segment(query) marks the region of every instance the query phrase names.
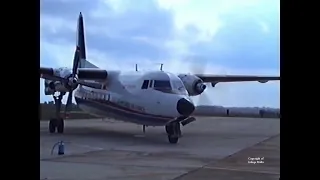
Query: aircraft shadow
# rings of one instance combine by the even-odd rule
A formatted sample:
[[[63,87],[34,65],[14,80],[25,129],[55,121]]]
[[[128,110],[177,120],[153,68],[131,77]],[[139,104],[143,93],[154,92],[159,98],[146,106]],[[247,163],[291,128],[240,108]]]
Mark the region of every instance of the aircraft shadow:
[[[51,136],[61,136],[68,139],[71,138],[83,138],[90,139],[90,138],[104,142],[120,142],[124,143],[145,144],[143,145],[150,144],[168,144],[167,139],[166,133],[165,132],[161,133],[153,133],[150,127],[149,133],[147,128],[145,135],[142,131],[129,132],[125,132],[120,130],[116,130],[104,129],[93,127],[66,127],[64,133],[62,134],[50,134],[47,129],[48,128],[41,128],[40,132],[40,136],[42,137]]]

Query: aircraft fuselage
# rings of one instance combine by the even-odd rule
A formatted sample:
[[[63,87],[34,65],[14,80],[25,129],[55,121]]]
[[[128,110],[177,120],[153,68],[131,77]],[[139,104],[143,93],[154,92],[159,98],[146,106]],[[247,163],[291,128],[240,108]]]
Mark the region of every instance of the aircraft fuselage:
[[[143,89],[142,88],[144,82],[144,78],[135,78],[131,75],[130,79],[125,75],[118,77],[123,90],[120,94],[119,91],[111,91],[102,87],[101,89],[95,89],[87,87],[78,87],[75,91],[75,99],[79,107],[84,111],[94,115],[111,118],[138,124],[150,126],[163,126],[178,117],[183,116],[178,109],[178,102],[182,99],[186,99],[192,102],[185,89],[182,94],[181,92],[171,93],[166,93],[153,89],[152,83],[148,84],[147,88]],[[180,78],[174,79],[182,84]],[[166,80],[170,81],[170,77]]]

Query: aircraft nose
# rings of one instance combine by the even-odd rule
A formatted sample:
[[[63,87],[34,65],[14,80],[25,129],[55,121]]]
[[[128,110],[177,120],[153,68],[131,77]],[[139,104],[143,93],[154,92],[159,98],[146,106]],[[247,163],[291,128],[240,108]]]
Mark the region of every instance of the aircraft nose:
[[[184,98],[181,98],[177,103],[177,109],[178,113],[184,116],[188,116],[192,114],[195,109],[195,106],[188,100]]]

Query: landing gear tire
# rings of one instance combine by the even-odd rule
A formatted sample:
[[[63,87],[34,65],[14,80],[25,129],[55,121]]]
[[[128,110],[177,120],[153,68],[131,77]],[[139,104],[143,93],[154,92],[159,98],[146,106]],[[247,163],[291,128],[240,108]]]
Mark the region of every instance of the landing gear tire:
[[[169,135],[174,133],[173,130],[172,126],[166,125],[168,126],[165,126],[166,133]]]
[[[49,122],[49,132],[51,133],[55,133],[57,130],[57,133],[63,133],[64,131],[64,121],[61,117],[61,119],[57,120],[59,119],[51,119]]]
[[[169,135],[168,134],[168,139],[171,144],[177,144],[179,139],[179,137],[173,137]]]
[[[61,117],[59,121],[58,119],[57,128],[57,132],[59,133],[63,133],[64,131],[64,121]]]
[[[171,144],[177,144],[179,139],[181,136],[181,134],[180,123],[173,123],[169,125],[164,126],[167,133],[168,139]]]
[[[49,132],[51,133],[55,133],[57,125],[57,120],[55,119],[50,119],[49,124]]]

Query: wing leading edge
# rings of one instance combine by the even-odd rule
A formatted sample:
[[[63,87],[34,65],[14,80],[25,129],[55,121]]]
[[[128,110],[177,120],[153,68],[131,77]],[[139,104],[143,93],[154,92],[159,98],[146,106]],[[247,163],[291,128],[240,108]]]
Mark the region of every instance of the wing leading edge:
[[[241,75],[218,75],[200,74],[195,74],[195,76],[199,77],[203,82],[208,83],[214,83],[214,84],[222,82],[240,82],[253,81],[257,81],[261,83],[265,83],[269,81],[273,81],[280,80],[280,76],[259,76]]]

